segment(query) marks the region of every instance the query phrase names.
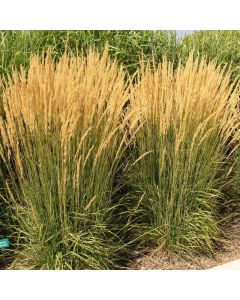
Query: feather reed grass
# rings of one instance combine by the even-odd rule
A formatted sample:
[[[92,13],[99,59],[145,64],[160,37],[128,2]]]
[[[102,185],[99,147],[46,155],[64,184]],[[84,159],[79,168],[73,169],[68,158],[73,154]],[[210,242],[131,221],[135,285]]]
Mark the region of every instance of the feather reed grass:
[[[230,84],[231,71],[221,70],[214,61],[207,63],[206,59],[194,60],[191,54],[184,67],[180,65],[174,70],[172,63],[165,60],[159,65],[154,64],[154,70],[142,64],[138,77],[136,85],[131,87],[131,103],[133,108],[140,108],[138,115],[140,122],[143,126],[137,131],[135,138],[135,151],[132,155],[132,166],[129,175],[129,182],[133,189],[132,197],[136,203],[135,216],[135,237],[145,242],[151,241],[164,248],[184,253],[204,252],[209,255],[213,253],[214,246],[219,237],[220,232],[219,221],[219,206],[224,200],[222,189],[228,173],[231,167],[227,159],[234,151],[235,144],[239,137],[238,95],[235,83]]]
[[[119,204],[112,201],[114,195],[119,188],[119,184],[115,182],[115,176],[121,166],[121,158],[129,142],[124,129],[131,115],[130,110],[123,112],[123,108],[128,97],[128,84],[125,80],[126,75],[122,68],[117,66],[117,62],[110,60],[107,47],[102,55],[91,49],[86,56],[75,56],[65,53],[55,64],[50,49],[46,56],[31,55],[28,71],[21,67],[20,73],[16,71],[3,83],[3,104],[4,114],[0,122],[1,145],[0,150],[1,160],[8,173],[4,178],[4,197],[11,208],[11,217],[7,226],[11,228],[13,245],[13,262],[10,268],[45,269],[106,269],[113,268],[117,260],[116,255],[123,247],[118,231],[117,217],[113,218],[113,212]]]

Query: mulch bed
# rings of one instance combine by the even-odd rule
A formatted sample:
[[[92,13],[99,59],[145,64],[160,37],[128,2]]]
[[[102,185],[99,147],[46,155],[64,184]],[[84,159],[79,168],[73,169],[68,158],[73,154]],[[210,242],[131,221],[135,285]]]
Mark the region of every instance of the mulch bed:
[[[216,250],[214,257],[211,258],[203,255],[193,256],[187,256],[183,257],[176,254],[167,252],[160,249],[154,249],[152,248],[139,251],[138,256],[126,269],[145,270],[151,270],[155,269],[164,270],[202,270],[211,268],[215,266],[223,264],[240,258],[240,219],[236,219],[226,224],[224,230],[225,234],[221,249]]]

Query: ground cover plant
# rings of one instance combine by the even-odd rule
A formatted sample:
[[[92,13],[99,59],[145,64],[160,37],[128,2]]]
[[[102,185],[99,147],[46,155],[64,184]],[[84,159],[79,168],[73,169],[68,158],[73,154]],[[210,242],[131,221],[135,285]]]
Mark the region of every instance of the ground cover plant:
[[[152,241],[161,247],[179,252],[189,253],[200,252],[212,254],[214,250],[214,244],[220,236],[219,215],[219,207],[224,201],[222,190],[231,166],[226,156],[230,155],[229,150],[234,151],[232,146],[239,136],[238,95],[238,90],[233,90],[234,83],[230,85],[231,72],[226,73],[218,68],[214,62],[207,63],[205,59],[194,61],[191,55],[184,67],[180,64],[175,71],[171,62],[166,61],[152,69],[143,66],[137,81],[137,86],[132,87],[132,95],[131,102],[133,107],[140,108],[139,118],[144,125],[139,129],[136,135],[136,152],[132,169],[129,175],[129,179],[134,189],[133,195],[136,199],[136,235],[146,242]]]
[[[14,71],[3,93],[3,105],[5,117],[1,117],[1,159],[7,171],[7,176],[4,180],[5,202],[9,203],[9,224],[4,224],[12,229],[11,240],[15,247],[12,268],[49,269],[107,269],[113,267],[118,250],[122,247],[121,241],[116,235],[118,228],[114,228],[116,220],[111,218],[116,205],[111,202],[118,187],[114,182],[115,175],[120,167],[122,156],[127,143],[126,134],[123,130],[129,118],[129,112],[123,113],[128,91],[125,81],[125,72],[117,67],[117,63],[110,60],[106,50],[102,56],[91,50],[86,57],[82,56],[73,57],[66,53],[55,66],[50,53],[44,59],[34,55],[30,60],[30,67],[27,73],[23,67],[20,73]]]

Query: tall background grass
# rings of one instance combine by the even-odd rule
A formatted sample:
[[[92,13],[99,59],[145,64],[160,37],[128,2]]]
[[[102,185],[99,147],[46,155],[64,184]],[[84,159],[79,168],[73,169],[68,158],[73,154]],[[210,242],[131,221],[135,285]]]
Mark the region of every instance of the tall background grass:
[[[90,47],[96,47],[101,54],[107,42],[109,45],[109,55],[120,63],[131,73],[135,72],[139,62],[139,57],[143,54],[145,60],[154,53],[156,59],[161,59],[164,54],[170,59],[175,61],[177,53],[176,49],[177,44],[175,31],[163,31],[111,30],[107,31],[93,30],[83,31],[0,31],[0,74],[5,74],[12,70],[12,66],[19,67],[21,64],[27,67],[29,62],[29,57],[31,53],[41,53],[50,46],[52,47],[52,55],[56,58],[62,55],[66,49],[70,50],[75,53],[82,51],[86,53]]]
[[[198,31],[184,37],[179,42],[179,56],[182,60],[186,60],[188,57],[190,52],[194,49],[194,55],[199,57],[205,56],[209,61],[214,60],[220,65],[224,66],[225,65],[231,67],[233,73],[232,76],[234,79],[240,75],[240,51],[239,53],[240,45],[240,30],[210,30],[208,31]]]
[[[239,75],[239,65],[240,61],[239,50],[239,41],[240,31],[236,30],[227,30],[223,31],[219,30],[201,31],[194,32],[179,39],[177,39],[176,31],[113,30],[105,31],[98,30],[64,31],[0,31],[0,74],[5,74],[11,71],[13,66],[18,67],[22,64],[27,67],[29,60],[30,53],[41,53],[51,45],[54,57],[60,57],[66,48],[74,52],[85,51],[94,46],[102,53],[106,42],[109,43],[109,55],[124,65],[131,74],[135,72],[139,62],[139,57],[143,54],[144,59],[151,57],[153,52],[156,61],[160,61],[165,54],[169,60],[176,62],[175,67],[180,59],[185,62],[193,48],[195,55],[206,56],[210,60],[214,59],[219,63],[230,65],[234,71],[234,76]]]

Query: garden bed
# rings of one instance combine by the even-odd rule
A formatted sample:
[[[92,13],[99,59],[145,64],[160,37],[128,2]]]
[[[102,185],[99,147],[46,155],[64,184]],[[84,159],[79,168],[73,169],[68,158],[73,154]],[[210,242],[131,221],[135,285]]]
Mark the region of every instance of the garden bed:
[[[19,269],[81,270],[88,269],[207,269],[239,258],[240,239],[239,235],[240,221],[230,222],[223,228],[222,221],[240,213],[240,130],[238,48],[240,32],[200,32],[178,42],[175,32],[161,31],[111,31],[44,31],[0,32],[1,47],[0,84],[0,237],[10,239],[10,247],[0,251],[0,268]],[[205,253],[199,257],[194,253]],[[155,250],[151,245],[159,245]],[[187,253],[188,257],[179,254]]]
[[[138,256],[133,262],[133,263],[129,265],[128,269],[143,270],[151,270],[155,269],[168,270],[203,270],[211,268],[216,266],[221,265],[240,258],[240,219],[237,219],[232,222],[225,225],[225,234],[224,238],[222,242],[222,247],[218,249],[215,253],[214,257],[208,257],[203,255],[193,256],[187,256],[183,257],[179,255],[160,250],[162,249],[151,248],[139,251]]]

